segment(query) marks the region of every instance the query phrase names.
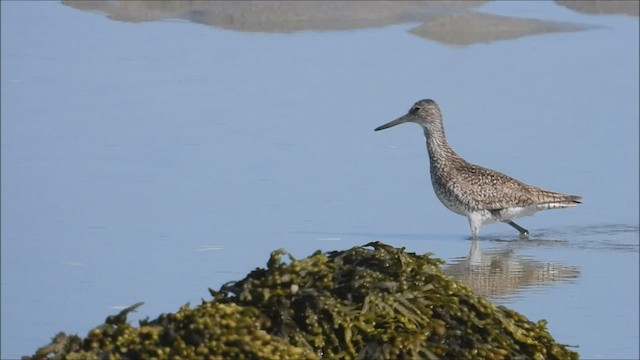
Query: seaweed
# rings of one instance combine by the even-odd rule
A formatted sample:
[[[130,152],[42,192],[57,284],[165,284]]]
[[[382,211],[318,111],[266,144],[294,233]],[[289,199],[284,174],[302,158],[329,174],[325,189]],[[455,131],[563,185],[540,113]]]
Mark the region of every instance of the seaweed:
[[[39,349],[30,359],[198,359],[202,358],[223,359],[369,359],[373,358],[448,359],[578,359],[578,354],[555,341],[548,332],[544,319],[535,323],[515,311],[495,305],[445,274],[440,267],[444,262],[431,254],[419,255],[378,242],[374,242],[347,250],[323,253],[319,251],[300,261],[281,249],[272,252],[266,268],[258,268],[239,281],[227,283],[218,290],[209,289],[213,298],[192,308],[187,304],[176,313],[162,314],[156,320],[142,320],[137,328],[126,323],[126,315],[141,304],[135,305],[106,320],[104,324],[95,328],[84,338],[59,333],[50,344]]]

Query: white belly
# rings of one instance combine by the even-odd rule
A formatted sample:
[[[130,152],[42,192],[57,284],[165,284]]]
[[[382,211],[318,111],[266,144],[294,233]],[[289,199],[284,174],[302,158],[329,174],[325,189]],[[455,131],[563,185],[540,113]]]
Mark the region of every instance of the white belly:
[[[525,216],[531,216],[539,210],[536,206],[531,206],[527,207],[518,207],[508,208],[497,211],[482,210],[470,212],[467,216],[471,219],[476,223],[481,224],[489,224],[497,222],[513,220],[514,219]]]

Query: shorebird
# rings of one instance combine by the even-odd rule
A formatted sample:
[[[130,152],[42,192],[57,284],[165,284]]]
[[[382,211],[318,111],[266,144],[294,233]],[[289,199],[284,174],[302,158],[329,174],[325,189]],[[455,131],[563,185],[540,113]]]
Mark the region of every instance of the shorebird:
[[[431,180],[436,196],[451,211],[468,218],[471,230],[472,239],[476,239],[482,225],[503,221],[519,231],[521,238],[526,239],[529,234],[528,230],[513,222],[515,218],[532,215],[538,211],[552,209],[572,207],[581,203],[582,197],[574,195],[567,195],[546,190],[525,184],[505,174],[467,162],[455,152],[446,141],[441,112],[436,102],[430,99],[424,99],[415,103],[407,113],[397,119],[376,128],[375,131],[386,129],[403,123],[414,122],[423,128],[430,161]]]

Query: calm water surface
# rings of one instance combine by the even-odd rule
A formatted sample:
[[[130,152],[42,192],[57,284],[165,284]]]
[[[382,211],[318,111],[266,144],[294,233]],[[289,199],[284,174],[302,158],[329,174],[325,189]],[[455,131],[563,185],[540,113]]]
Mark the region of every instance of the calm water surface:
[[[378,240],[418,253],[431,252],[447,261],[446,270],[485,295],[535,320],[548,319],[550,332],[559,342],[576,346],[583,359],[638,359],[638,173],[639,75],[637,10],[573,9],[560,2],[483,2],[444,11],[413,3],[392,6],[383,2],[358,6],[343,3],[338,11],[290,4],[276,12],[268,4],[234,7],[227,1],[215,9],[168,7],[149,2],[1,2],[2,10],[2,198],[2,360],[29,354],[61,330],[82,335],[123,306],[146,301],[134,318],[153,317],[210,296],[206,290],[242,277],[255,267],[264,266],[270,251],[281,247],[302,258],[317,250],[343,249]],[[578,208],[545,212],[518,222],[533,233],[530,241],[519,240],[514,230],[502,223],[483,227],[478,243],[470,242],[467,219],[448,212],[435,198],[428,179],[428,161],[420,128],[411,124],[376,133],[372,129],[405,113],[414,101],[433,97],[442,107],[448,137],[454,149],[468,160],[509,174],[530,184],[586,198]],[[504,25],[487,32],[487,23]]]

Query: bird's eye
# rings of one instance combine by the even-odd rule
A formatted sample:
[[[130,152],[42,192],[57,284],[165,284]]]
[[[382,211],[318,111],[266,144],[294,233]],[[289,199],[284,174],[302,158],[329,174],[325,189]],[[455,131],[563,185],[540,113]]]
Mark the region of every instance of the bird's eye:
[[[420,109],[420,107],[414,106],[415,107],[411,108],[410,113],[413,114],[417,113]]]

